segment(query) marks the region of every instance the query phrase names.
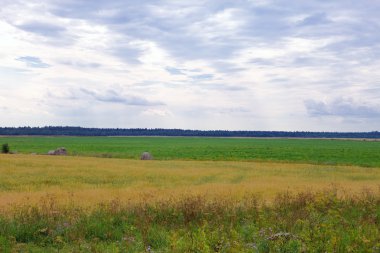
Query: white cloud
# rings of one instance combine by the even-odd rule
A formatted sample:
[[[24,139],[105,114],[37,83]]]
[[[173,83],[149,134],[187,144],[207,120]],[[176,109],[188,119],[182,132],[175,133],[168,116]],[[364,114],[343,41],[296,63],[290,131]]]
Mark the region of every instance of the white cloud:
[[[149,109],[148,109],[142,112],[143,115],[151,116],[155,116],[164,117],[173,116],[173,113],[168,110],[158,109],[151,108]]]
[[[49,1],[4,0],[0,12],[0,100],[6,112],[2,125],[75,125],[109,127],[154,127],[214,129],[299,130],[374,130],[378,118],[375,107],[380,98],[379,82],[380,46],[378,4],[371,1],[357,2],[332,1],[282,2],[269,0],[251,1],[157,1],[87,0]],[[327,111],[325,116],[317,117],[315,112]],[[8,108],[19,108],[22,103],[24,109],[11,110]],[[339,100],[343,96],[351,99]]]

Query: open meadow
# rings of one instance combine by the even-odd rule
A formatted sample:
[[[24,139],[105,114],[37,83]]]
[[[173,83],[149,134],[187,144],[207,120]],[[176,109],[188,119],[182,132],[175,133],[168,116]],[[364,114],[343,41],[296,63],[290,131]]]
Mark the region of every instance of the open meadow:
[[[0,142],[7,143],[16,154],[0,154],[0,252],[207,252],[380,252],[380,142],[341,140],[236,139],[208,138],[153,138],[119,137],[115,138],[45,137],[2,137]],[[70,156],[38,155],[61,146],[67,147]],[[139,155],[144,151],[151,151],[156,160],[140,162]]]
[[[156,160],[233,161],[272,161],[340,165],[355,165],[373,167],[380,167],[380,141],[366,140],[309,139],[282,139],[238,138],[215,138],[193,137],[0,137],[0,143],[8,143],[13,152],[28,154],[34,153],[45,154],[50,150],[60,147],[65,147],[68,151],[69,155],[111,158],[139,159],[142,152],[150,151]]]

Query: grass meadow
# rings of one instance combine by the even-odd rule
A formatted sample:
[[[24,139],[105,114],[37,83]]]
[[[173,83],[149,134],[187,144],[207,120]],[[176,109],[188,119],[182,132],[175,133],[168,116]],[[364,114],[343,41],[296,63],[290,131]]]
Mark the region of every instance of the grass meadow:
[[[59,201],[74,200],[79,204],[92,204],[116,198],[135,202],[141,199],[152,201],[167,197],[175,197],[187,194],[195,194],[220,195],[237,198],[246,193],[254,193],[262,195],[266,199],[271,200],[279,193],[286,191],[291,191],[295,192],[311,190],[320,190],[333,186],[353,192],[357,192],[365,188],[376,191],[380,184],[380,168],[364,167],[262,162],[220,161],[146,161],[123,159],[111,159],[84,157],[24,155],[0,155],[0,202],[4,208],[9,204],[31,202],[37,203],[40,197],[49,194],[59,196]]]
[[[147,151],[151,152],[156,160],[176,160],[248,161],[272,161],[340,165],[353,165],[373,167],[380,167],[380,141],[315,139],[268,139],[246,138],[207,138],[185,137],[0,137],[0,143],[8,143],[13,152],[28,154],[32,153],[45,154],[50,150],[64,146],[72,156],[83,156],[116,158],[139,159],[142,152]]]
[[[380,252],[380,171],[379,142],[360,141],[261,139],[178,138],[36,137],[2,137],[0,142],[9,143],[12,150],[19,154],[0,154],[0,252]],[[69,156],[57,156],[37,155],[64,145],[69,150]],[[151,151],[156,160],[148,161],[137,160],[142,151]]]

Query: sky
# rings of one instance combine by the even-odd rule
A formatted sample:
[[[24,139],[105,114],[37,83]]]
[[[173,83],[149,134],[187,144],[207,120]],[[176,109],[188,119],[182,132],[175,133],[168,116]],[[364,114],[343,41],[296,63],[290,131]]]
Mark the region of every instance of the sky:
[[[0,17],[0,126],[69,126],[123,128],[161,128],[292,131],[375,131],[380,129],[380,1],[310,0],[306,1],[252,0],[194,0],[190,1],[156,0],[1,0]]]

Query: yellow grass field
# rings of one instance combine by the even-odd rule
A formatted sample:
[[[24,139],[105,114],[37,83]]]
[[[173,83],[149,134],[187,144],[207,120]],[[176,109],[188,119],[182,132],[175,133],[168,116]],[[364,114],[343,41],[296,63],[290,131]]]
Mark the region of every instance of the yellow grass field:
[[[36,203],[47,196],[53,196],[63,204],[71,204],[87,206],[116,199],[131,202],[153,202],[159,200],[171,198],[175,199],[187,195],[205,195],[211,198],[238,198],[248,193],[257,194],[269,200],[279,192],[290,191],[320,190],[333,186],[348,192],[358,192],[365,188],[377,191],[380,186],[380,168],[369,168],[348,166],[317,165],[288,163],[203,161],[146,161],[119,159],[25,155],[0,155],[0,207],[2,211],[7,210],[10,206],[19,204]]]

